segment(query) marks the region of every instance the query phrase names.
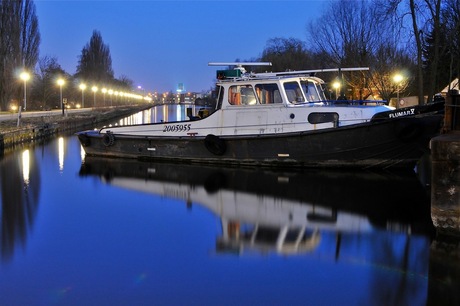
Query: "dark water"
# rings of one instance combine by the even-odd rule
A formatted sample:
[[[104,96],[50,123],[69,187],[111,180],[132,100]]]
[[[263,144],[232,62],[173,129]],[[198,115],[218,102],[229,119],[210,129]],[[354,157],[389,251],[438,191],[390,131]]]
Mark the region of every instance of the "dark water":
[[[142,162],[126,160],[86,158],[75,136],[56,138],[46,144],[5,154],[0,162],[1,208],[0,265],[0,305],[458,305],[460,258],[457,242],[440,241],[434,236],[430,215],[430,192],[415,174],[382,172],[310,171],[289,172]],[[123,121],[134,123],[173,119],[186,113],[182,110],[164,108],[136,115]]]

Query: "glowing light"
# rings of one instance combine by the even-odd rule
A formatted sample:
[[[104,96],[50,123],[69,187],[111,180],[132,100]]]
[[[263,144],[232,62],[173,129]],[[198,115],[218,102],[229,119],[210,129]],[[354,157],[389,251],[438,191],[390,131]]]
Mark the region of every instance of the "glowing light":
[[[25,71],[20,74],[21,81],[22,79],[24,82],[24,110],[26,110],[27,104],[27,94],[26,85],[27,81],[30,79],[30,74]]]
[[[60,107],[62,110],[62,115],[64,115],[63,100],[62,91],[62,87],[65,83],[64,79],[60,78],[57,81],[57,83],[60,88]]]
[[[30,78],[30,74],[26,72],[22,72],[20,75],[20,78],[24,81],[28,81]]]
[[[399,83],[402,82],[403,78],[404,77],[400,74],[396,74],[393,78],[393,79],[395,83]]]

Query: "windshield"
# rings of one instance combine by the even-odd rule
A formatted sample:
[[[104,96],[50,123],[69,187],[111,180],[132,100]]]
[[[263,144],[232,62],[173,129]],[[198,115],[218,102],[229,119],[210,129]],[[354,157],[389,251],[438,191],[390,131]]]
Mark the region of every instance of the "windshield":
[[[302,94],[302,90],[300,88],[299,84],[296,82],[285,82],[284,85],[285,92],[289,102],[294,103],[298,103],[305,102],[304,98]]]
[[[309,103],[310,102],[315,102],[322,101],[326,100],[323,92],[319,85],[314,82],[310,81],[303,81],[301,82],[302,88]]]

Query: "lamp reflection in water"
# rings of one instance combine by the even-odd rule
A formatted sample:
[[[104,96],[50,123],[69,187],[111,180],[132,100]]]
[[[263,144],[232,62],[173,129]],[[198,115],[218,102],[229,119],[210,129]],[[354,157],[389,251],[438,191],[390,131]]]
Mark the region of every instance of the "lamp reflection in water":
[[[38,166],[35,155],[32,150],[27,149],[7,155],[0,160],[0,187],[2,191],[0,195],[0,267],[3,262],[9,262],[14,256],[15,251],[20,247],[24,250],[26,245],[29,234],[33,227],[37,212],[40,195],[40,178]]]
[[[81,161],[83,162],[86,156],[86,153],[82,145],[80,145],[80,153]]]
[[[30,154],[29,150],[25,150],[22,154],[22,173],[24,184],[25,189],[27,189],[28,184],[29,186],[30,176]]]
[[[58,154],[59,166],[59,170],[62,172],[64,168],[64,138],[62,137],[61,136],[58,140]]]

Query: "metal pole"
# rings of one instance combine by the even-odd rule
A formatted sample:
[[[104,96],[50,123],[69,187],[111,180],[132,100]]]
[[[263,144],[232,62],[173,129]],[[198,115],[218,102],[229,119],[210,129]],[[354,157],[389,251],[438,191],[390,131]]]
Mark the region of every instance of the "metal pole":
[[[27,102],[26,98],[27,100],[26,93],[27,93],[26,88],[26,82],[27,82],[24,78],[24,110],[26,110]]]
[[[60,104],[62,111],[62,115],[64,115],[63,99],[62,98],[62,83],[60,86]]]

